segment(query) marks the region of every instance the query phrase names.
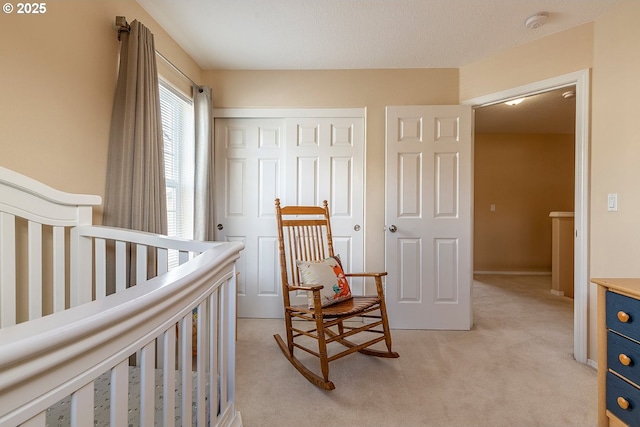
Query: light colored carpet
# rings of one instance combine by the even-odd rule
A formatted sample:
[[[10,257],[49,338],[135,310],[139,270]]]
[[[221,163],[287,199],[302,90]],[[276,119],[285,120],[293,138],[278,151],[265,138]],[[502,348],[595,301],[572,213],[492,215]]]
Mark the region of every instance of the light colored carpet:
[[[281,320],[239,319],[237,348],[237,408],[241,413],[245,427],[262,427],[300,425],[311,426],[471,426],[475,427],[554,426],[590,427],[597,424],[597,375],[595,370],[573,360],[573,300],[549,294],[551,276],[477,276],[474,285],[474,328],[470,331],[418,331],[396,330],[392,331],[393,349],[401,355],[399,359],[383,359],[354,354],[330,363],[330,378],[337,388],[329,393],[318,389],[301,376],[283,356],[272,335],[285,332]]]

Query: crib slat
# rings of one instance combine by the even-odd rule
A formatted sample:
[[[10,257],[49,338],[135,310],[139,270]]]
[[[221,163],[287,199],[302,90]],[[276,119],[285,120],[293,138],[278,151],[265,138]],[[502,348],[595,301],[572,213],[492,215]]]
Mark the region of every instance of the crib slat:
[[[70,306],[74,307],[91,301],[93,297],[92,286],[88,285],[92,283],[92,239],[81,236],[77,227],[72,227],[70,235]],[[91,208],[87,211],[81,208],[78,212],[80,223],[86,223],[91,220]]]
[[[208,425],[205,419],[206,415],[206,402],[205,398],[206,394],[206,366],[208,350],[207,346],[208,326],[207,318],[206,301],[197,306],[197,352],[196,361],[197,381],[196,402],[197,414],[196,414],[198,426]]]
[[[235,372],[235,333],[236,305],[237,281],[237,275],[233,274],[231,278],[228,280],[227,285],[220,288],[221,308],[221,312],[219,322],[221,333],[219,340],[220,349],[222,349],[221,354],[220,368],[222,372],[220,386],[220,400],[222,408],[235,401],[235,383],[229,373]]]
[[[95,258],[94,262],[95,274],[96,299],[100,299],[106,297],[106,240],[102,239],[95,239],[94,242]]]
[[[0,212],[0,328],[2,328],[16,324],[16,268],[15,245],[15,216],[4,212]]]
[[[164,425],[171,425],[175,419],[175,383],[176,375],[175,364],[176,360],[175,356],[176,346],[176,330],[173,324],[163,335],[164,339],[163,346],[163,397],[163,413]]]
[[[71,427],[85,427],[94,424],[94,386],[93,381],[74,392],[71,396]]]
[[[220,402],[220,407],[222,410],[222,400],[219,399],[219,380],[222,376],[219,375],[219,367],[218,363],[219,345],[218,329],[219,319],[219,291],[215,291],[208,298],[209,302],[208,306],[209,310],[209,334],[210,338],[209,347],[209,378],[210,412],[211,416],[218,413],[218,402]]]
[[[189,314],[180,320],[180,363],[182,396],[181,406],[182,408],[182,425],[187,426],[192,425],[192,414],[191,410],[192,400],[192,316],[190,312]]]
[[[136,284],[141,284],[147,280],[147,263],[148,265],[147,257],[147,246],[143,245],[136,245]]]
[[[110,401],[110,425],[117,427],[128,427],[128,386],[129,380],[128,369],[128,360],[125,360],[114,367],[111,372]]]
[[[223,290],[226,296],[225,306],[225,310],[227,318],[227,322],[221,325],[228,329],[223,329],[228,338],[227,344],[224,348],[226,357],[229,361],[229,365],[225,374],[225,402],[231,403],[235,402],[236,396],[235,378],[236,364],[235,353],[236,355],[237,319],[237,302],[238,274],[234,267],[232,276]]]
[[[157,275],[165,274],[168,270],[168,250],[163,248],[157,248],[156,254],[157,260]]]
[[[140,388],[141,386],[140,401],[140,426],[154,426],[155,405],[155,377],[154,373],[155,363],[155,341],[152,342],[143,347],[139,353],[140,357],[141,373]]]
[[[65,231],[64,227],[55,226],[53,229],[53,312],[57,312],[65,310],[65,269]]]
[[[189,252],[185,251],[181,251],[180,250],[178,260],[179,258],[179,265],[181,265],[188,261],[189,259]]]
[[[28,264],[29,268],[28,281],[29,296],[28,299],[29,321],[41,317],[42,317],[42,225],[28,220]]]
[[[219,397],[221,404],[221,411],[228,401],[227,391],[228,393],[227,374],[230,368],[229,365],[230,361],[228,355],[229,349],[231,345],[229,333],[230,323],[229,324],[230,309],[227,305],[229,301],[230,285],[235,278],[231,278],[228,282],[227,286],[220,288],[219,292],[219,296],[221,304],[218,321],[221,332],[218,338],[218,344],[221,351],[219,357],[219,368],[222,374],[220,378],[220,387]],[[234,298],[234,305],[235,303],[235,296]]]
[[[127,280],[126,279],[127,275],[126,268],[126,243],[121,241],[115,241],[115,257],[116,271],[115,275],[116,279],[116,293],[126,289]]]

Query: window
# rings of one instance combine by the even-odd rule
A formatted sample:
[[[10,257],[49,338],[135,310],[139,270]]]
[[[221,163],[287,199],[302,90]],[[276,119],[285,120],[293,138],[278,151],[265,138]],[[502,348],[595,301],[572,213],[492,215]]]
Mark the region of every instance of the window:
[[[193,239],[194,197],[194,170],[195,166],[194,119],[193,101],[184,96],[164,82],[160,81],[159,90],[164,143],[164,155],[167,196],[168,236]]]

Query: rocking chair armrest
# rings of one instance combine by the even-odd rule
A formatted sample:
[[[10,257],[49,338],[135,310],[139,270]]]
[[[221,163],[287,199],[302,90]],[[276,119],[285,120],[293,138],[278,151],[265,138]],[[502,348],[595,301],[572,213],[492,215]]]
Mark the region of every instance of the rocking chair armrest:
[[[347,277],[382,277],[387,275],[389,273],[385,272],[377,272],[369,273],[371,272],[366,272],[364,273],[345,273],[346,278]]]
[[[314,291],[323,289],[325,287],[322,285],[302,286],[296,285],[288,285],[288,290],[291,291],[299,290],[306,291]]]
[[[376,288],[376,293],[378,297],[384,300],[384,290],[382,282],[382,278],[388,274],[387,272],[379,272],[375,273],[345,273],[345,277],[373,277],[375,282]]]

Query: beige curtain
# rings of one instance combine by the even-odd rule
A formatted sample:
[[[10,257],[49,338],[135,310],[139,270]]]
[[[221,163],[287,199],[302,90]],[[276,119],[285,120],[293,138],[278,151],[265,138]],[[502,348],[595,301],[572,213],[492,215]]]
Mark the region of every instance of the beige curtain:
[[[214,240],[215,236],[214,209],[213,161],[212,126],[212,97],[211,88],[204,86],[200,87],[194,86],[195,142],[195,188],[194,211],[194,239],[199,240]]]
[[[166,191],[163,152],[164,148],[163,144],[155,48],[153,34],[137,21],[131,22],[130,33],[122,32],[119,72],[113,108],[108,154],[107,177],[103,217],[103,224],[118,227],[163,234],[167,233]]]

